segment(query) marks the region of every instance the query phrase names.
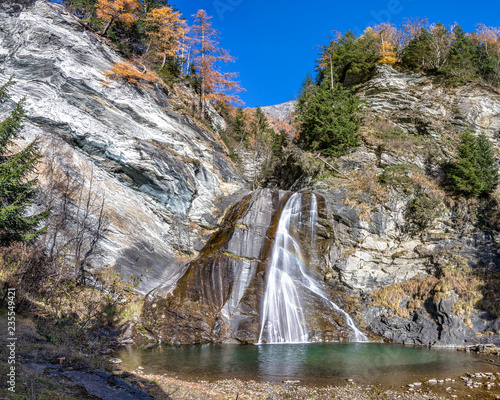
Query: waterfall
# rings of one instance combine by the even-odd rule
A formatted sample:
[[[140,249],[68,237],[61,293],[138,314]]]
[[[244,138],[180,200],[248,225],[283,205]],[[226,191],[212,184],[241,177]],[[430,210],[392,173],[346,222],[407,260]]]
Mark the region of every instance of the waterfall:
[[[354,334],[355,341],[361,341],[366,340],[365,335],[357,329],[351,317],[331,300],[325,290],[317,280],[312,277],[308,266],[304,261],[303,252],[300,244],[291,232],[291,228],[309,229],[311,240],[308,245],[314,248],[315,244],[318,209],[316,196],[312,194],[306,194],[311,196],[309,214],[305,228],[303,224],[302,199],[303,193],[295,193],[289,199],[285,205],[280,216],[267,272],[266,287],[262,308],[259,343],[301,343],[308,342],[308,333],[301,292],[308,291],[321,299],[331,309],[341,313],[344,317],[347,324]]]

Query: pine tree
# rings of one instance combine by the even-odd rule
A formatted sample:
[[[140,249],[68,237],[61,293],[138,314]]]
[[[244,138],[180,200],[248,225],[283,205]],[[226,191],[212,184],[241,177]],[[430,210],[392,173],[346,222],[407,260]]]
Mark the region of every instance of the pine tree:
[[[413,37],[404,50],[402,60],[403,65],[414,70],[430,70],[432,63],[431,57],[432,51],[432,37],[429,31],[422,27],[420,31],[415,37]]]
[[[482,134],[477,137],[477,145],[478,149],[477,164],[483,185],[482,195],[490,195],[498,185],[498,166],[492,145],[490,141],[485,134]]]
[[[334,76],[333,79],[335,82],[350,83],[361,81],[368,76],[380,58],[378,40],[375,33],[369,27],[364,35],[358,38],[352,31],[348,31],[343,35],[323,48],[323,52],[318,62],[321,72],[319,76],[320,81],[327,79],[331,80],[331,72]]]
[[[233,130],[237,137],[241,139],[244,139],[245,135],[245,119],[243,109],[239,106],[236,110],[236,114],[234,120],[234,125]]]
[[[456,160],[449,162],[446,166],[447,179],[451,190],[457,194],[467,197],[473,197],[486,196],[493,192],[497,185],[498,181],[498,168],[491,143],[485,135],[481,135],[476,138],[469,129],[460,137],[460,143],[457,147],[457,155]]]
[[[306,149],[319,152],[327,156],[341,156],[348,150],[357,146],[359,141],[355,134],[359,128],[358,115],[361,109],[361,104],[359,99],[353,95],[351,91],[344,89],[342,85],[338,83],[331,87],[330,81],[326,80],[313,88],[303,90],[298,101],[299,106],[296,113],[297,121],[299,125],[299,140]],[[304,96],[310,96],[308,100],[304,101]]]
[[[254,116],[253,120],[251,124],[252,131],[259,137],[260,137],[264,134],[269,132],[270,128],[265,114],[259,106],[255,110]]]
[[[14,242],[28,242],[42,233],[44,229],[39,229],[39,224],[48,216],[48,211],[29,216],[26,215],[27,209],[31,204],[36,194],[36,179],[31,177],[41,156],[37,148],[37,141],[33,142],[15,154],[12,150],[13,139],[18,136],[22,128],[22,120],[25,115],[22,100],[4,121],[0,122],[0,246],[7,246]],[[5,99],[10,81],[0,88],[0,100]]]
[[[446,64],[439,71],[444,74],[448,82],[454,85],[462,85],[476,78],[478,73],[475,63],[476,51],[475,47],[472,41],[462,29],[459,25],[454,30],[455,39],[452,44],[446,59]]]

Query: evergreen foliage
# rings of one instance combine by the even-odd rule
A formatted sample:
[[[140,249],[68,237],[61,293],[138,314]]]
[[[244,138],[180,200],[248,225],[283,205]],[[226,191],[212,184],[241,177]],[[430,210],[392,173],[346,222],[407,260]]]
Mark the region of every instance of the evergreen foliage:
[[[486,195],[492,193],[498,185],[498,167],[493,148],[491,143],[484,133],[477,137],[478,154],[477,159],[477,164],[483,187],[482,193]]]
[[[236,114],[233,123],[233,131],[236,136],[242,139],[244,139],[245,135],[245,118],[242,107],[238,107],[236,110]]]
[[[453,41],[446,60],[446,64],[440,69],[440,72],[445,74],[446,79],[450,84],[458,86],[466,83],[477,78],[478,72],[475,63],[476,53],[476,49],[471,39],[466,34],[459,25],[454,30],[455,39]]]
[[[268,124],[267,118],[265,114],[260,107],[257,107],[255,111],[254,118],[251,124],[251,128],[255,135],[260,136],[266,133],[270,132],[269,122]]]
[[[339,83],[333,85],[327,80],[315,86],[310,86],[310,79],[307,78],[300,93],[297,107],[296,116],[299,127],[299,140],[307,150],[319,152],[327,156],[340,156],[350,149],[357,146],[359,141],[355,134],[359,128],[358,115],[361,109],[361,101]]]
[[[12,151],[13,140],[18,136],[22,128],[22,120],[25,114],[21,101],[11,112],[9,116],[0,123],[0,246],[7,246],[14,242],[27,242],[35,238],[42,233],[44,229],[39,229],[40,224],[48,215],[48,211],[34,215],[28,216],[27,209],[31,205],[36,194],[36,179],[32,177],[41,154],[37,149],[37,142],[35,141],[16,153]],[[11,81],[0,88],[0,100],[4,100]]]
[[[493,151],[492,145],[486,136],[482,135],[476,138],[470,131],[466,131],[461,137],[460,143],[457,147],[457,156],[455,160],[446,164],[445,168],[448,182],[451,191],[458,195],[462,195],[466,197],[475,197],[486,196],[492,193],[496,187],[498,182],[498,176],[497,163]]]
[[[408,230],[412,234],[422,232],[432,227],[434,220],[440,216],[442,212],[439,199],[421,191],[409,202],[405,215],[405,216],[409,223]]]
[[[430,69],[431,60],[430,59],[432,53],[431,50],[431,34],[427,30],[422,28],[419,35],[410,40],[404,51],[402,58],[402,63],[407,67],[414,70],[426,70]]]
[[[323,49],[322,66],[324,67],[319,76],[321,80],[331,79],[331,71],[333,71],[334,81],[343,83],[347,80],[360,81],[365,77],[369,75],[380,58],[379,49],[377,39],[373,31],[369,31],[359,38],[351,31],[348,31],[336,41],[333,41]]]

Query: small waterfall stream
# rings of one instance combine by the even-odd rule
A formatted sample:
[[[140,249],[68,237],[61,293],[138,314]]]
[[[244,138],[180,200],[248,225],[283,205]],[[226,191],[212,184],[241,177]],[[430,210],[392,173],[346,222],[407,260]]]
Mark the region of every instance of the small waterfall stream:
[[[301,292],[308,291],[318,297],[330,308],[342,314],[354,337],[354,341],[365,341],[366,337],[355,325],[351,317],[331,300],[319,282],[311,276],[308,265],[304,261],[303,253],[300,242],[291,234],[291,228],[296,227],[309,230],[311,241],[308,245],[314,248],[318,215],[317,200],[315,194],[307,194],[311,196],[309,214],[306,225],[303,223],[302,196],[306,194],[295,193],[288,200],[283,209],[279,220],[267,273],[266,286],[262,309],[259,343],[304,343],[309,341],[309,334],[306,321],[307,317],[304,313]]]

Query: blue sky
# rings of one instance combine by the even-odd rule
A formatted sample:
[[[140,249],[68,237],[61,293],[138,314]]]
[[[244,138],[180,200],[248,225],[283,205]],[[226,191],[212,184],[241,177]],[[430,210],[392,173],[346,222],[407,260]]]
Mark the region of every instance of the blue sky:
[[[327,43],[335,30],[343,32],[350,29],[360,34],[366,27],[380,22],[391,21],[399,25],[405,17],[426,17],[431,22],[442,22],[447,25],[457,22],[467,31],[474,30],[477,23],[495,26],[500,26],[500,4],[496,1],[489,1],[391,0],[359,1],[311,0],[307,1],[283,0],[212,0],[204,1],[182,0],[171,0],[190,21],[191,15],[201,8],[205,9],[212,18],[213,27],[221,33],[221,45],[237,58],[236,62],[227,66],[228,70],[239,72],[239,80],[246,91],[239,95],[249,107],[278,104],[294,99],[307,72],[314,73],[314,63],[319,51],[319,46]]]
[[[239,95],[249,107],[272,105],[295,99],[301,83],[308,72],[314,73],[314,63],[319,51],[319,46],[326,44],[334,31],[344,32],[350,29],[359,34],[368,26],[389,21],[400,24],[405,17],[426,17],[431,22],[441,22],[447,25],[457,22],[467,31],[474,31],[476,23],[483,23],[490,26],[500,26],[500,2],[477,0],[473,2],[461,0],[449,1],[431,0],[362,0],[358,1],[318,0],[301,1],[291,0],[171,0],[190,23],[198,9],[205,9],[212,17],[213,27],[221,33],[221,45],[238,59],[224,68],[229,72],[238,72],[241,85],[247,90]]]

